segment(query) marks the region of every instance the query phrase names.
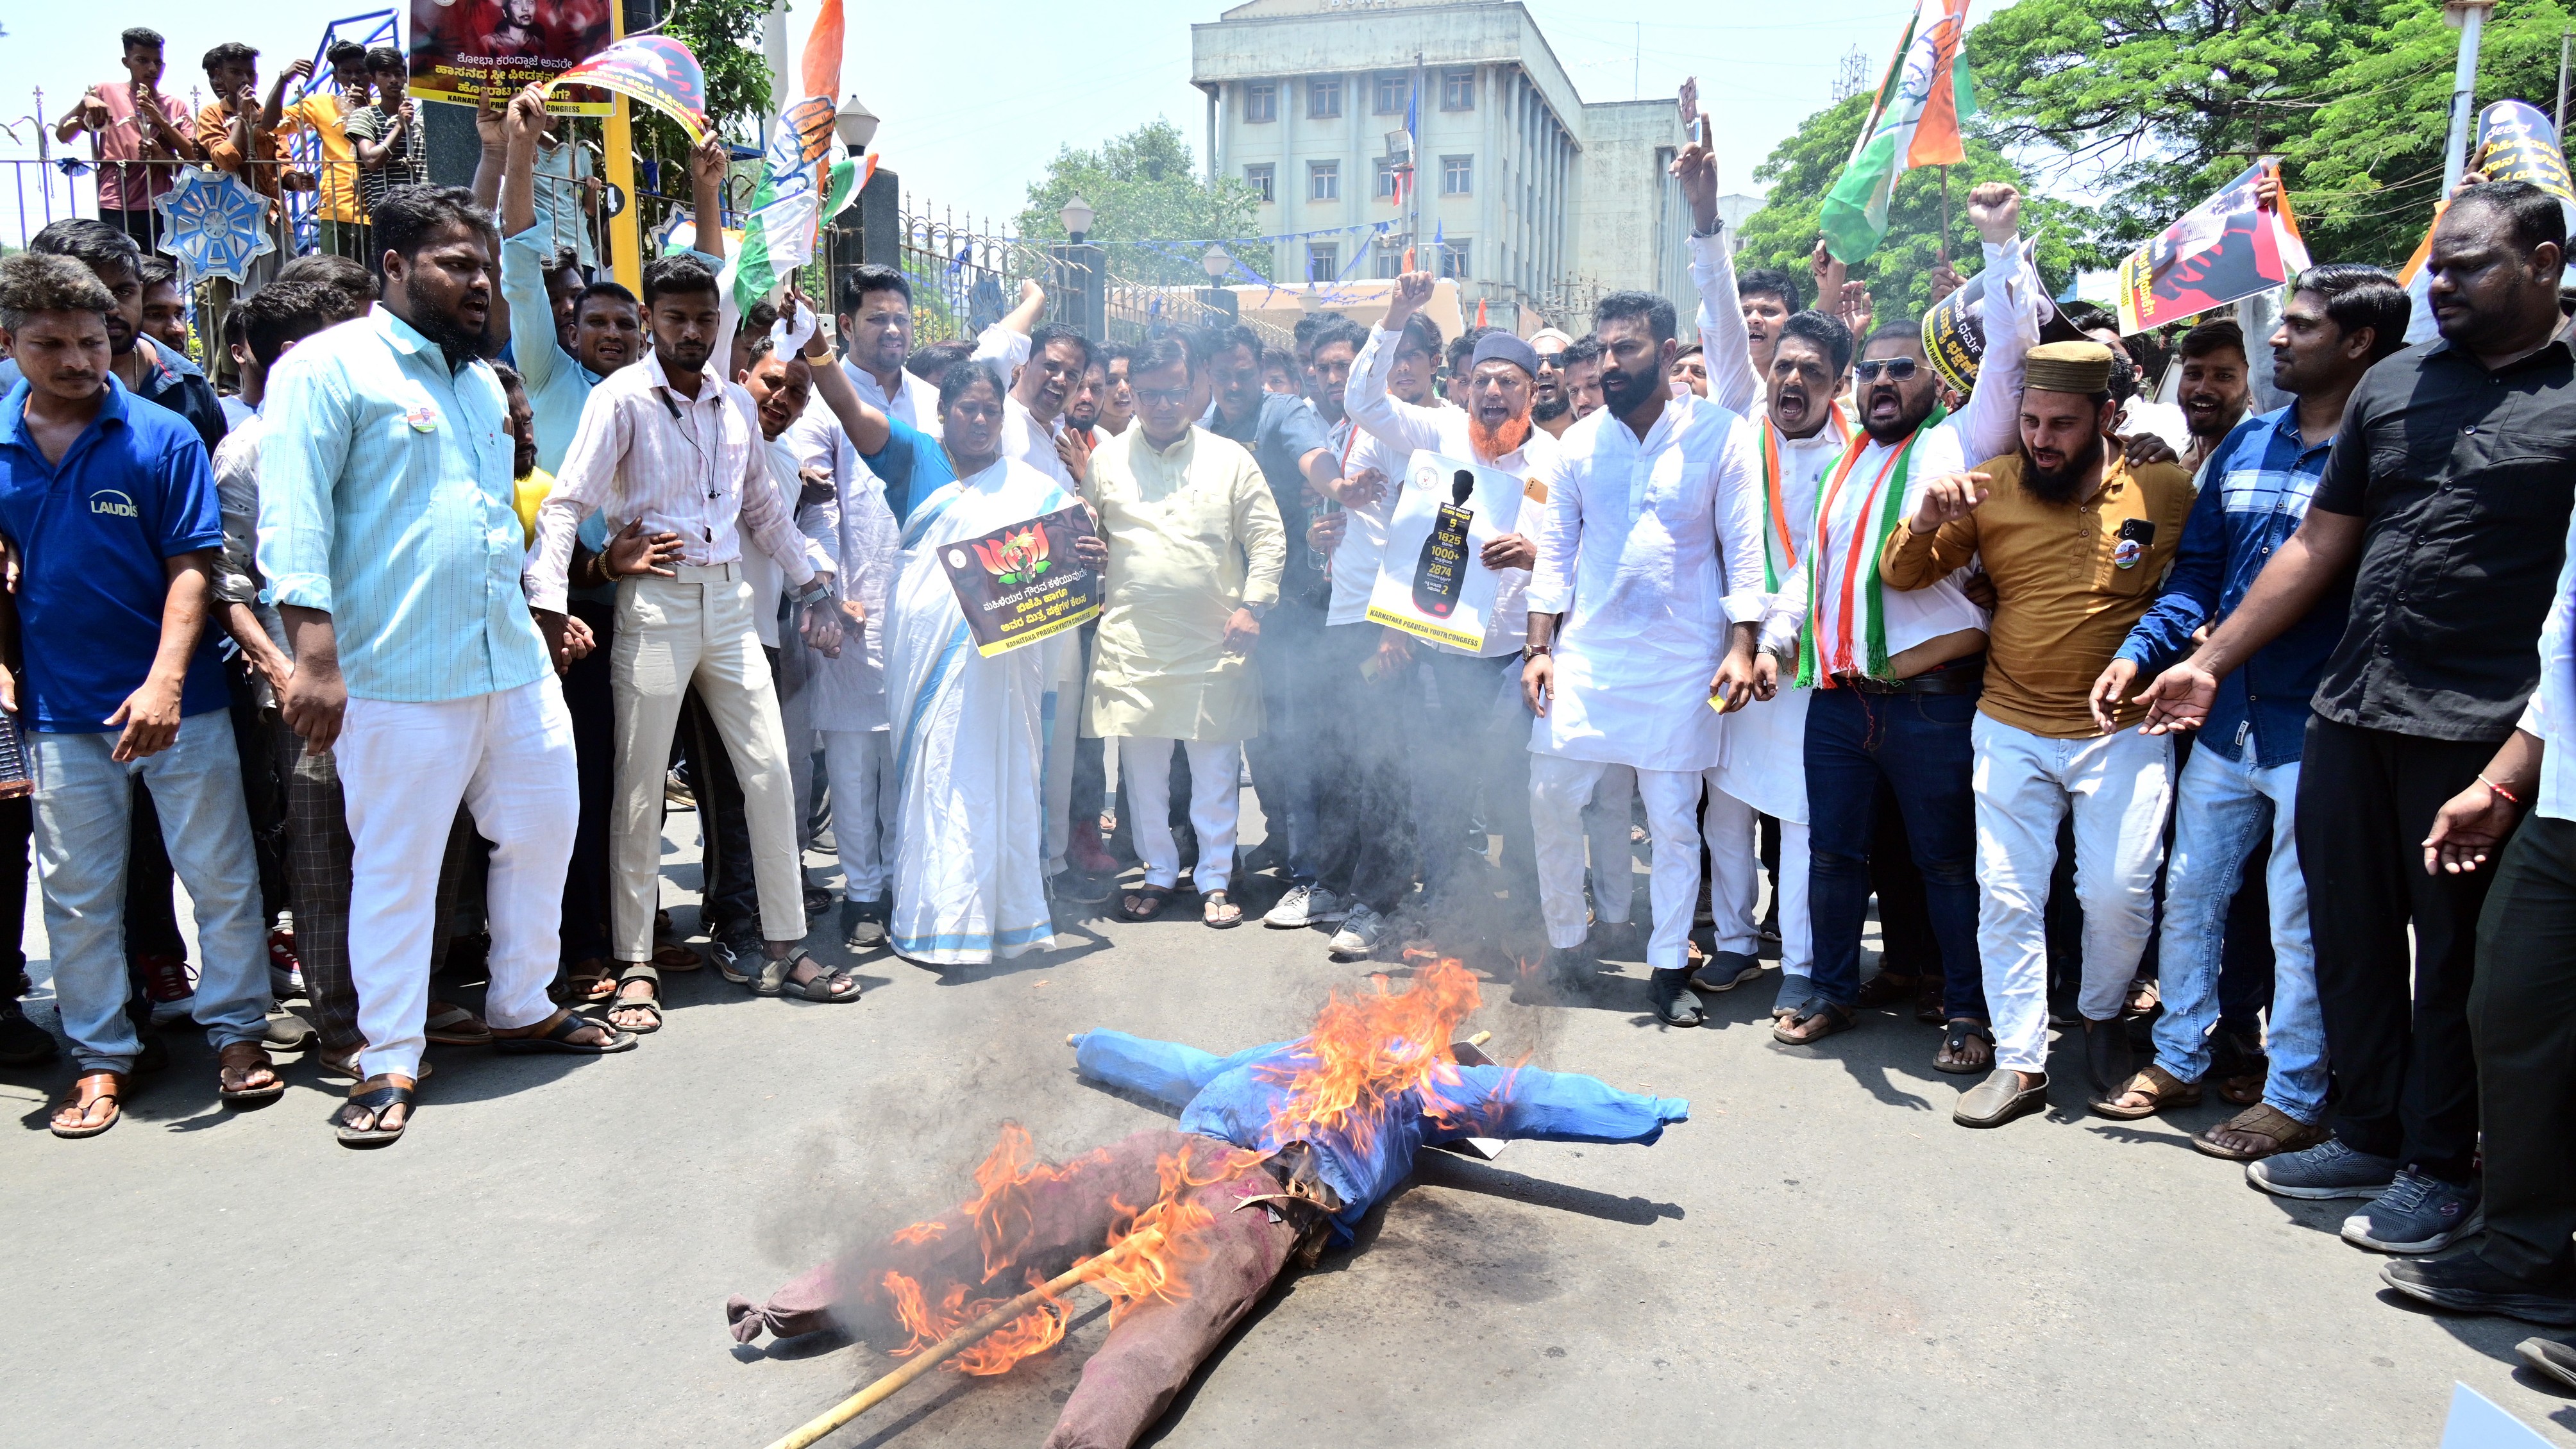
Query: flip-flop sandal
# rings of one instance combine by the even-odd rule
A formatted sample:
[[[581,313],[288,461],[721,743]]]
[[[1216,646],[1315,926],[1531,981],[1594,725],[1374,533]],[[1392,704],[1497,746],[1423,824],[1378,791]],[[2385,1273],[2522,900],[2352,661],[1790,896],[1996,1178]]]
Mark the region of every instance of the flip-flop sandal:
[[[663,1023],[658,969],[648,965],[629,966],[618,983],[618,993],[606,1003],[605,1024],[613,1031],[626,1031],[640,1036],[658,1031]],[[635,981],[644,981],[652,987],[653,995],[641,1000],[626,998],[623,994],[624,985]],[[651,1014],[651,1022],[647,1025],[623,1024],[614,1019],[619,1012],[645,1011]]]
[[[556,998],[560,1004],[577,1008],[595,1003],[615,993],[615,962],[602,960],[595,963],[583,963],[569,970]]]
[[[56,1105],[56,1116],[65,1108],[79,1108],[85,1118],[90,1107],[103,1100],[110,1104],[111,1110],[104,1122],[68,1127],[50,1124],[49,1129],[56,1137],[67,1139],[84,1139],[102,1134],[121,1122],[126,1079],[124,1074],[99,1070],[79,1076]],[[92,1093],[87,1091],[91,1084],[104,1080],[105,1088]]]
[[[1241,908],[1231,901],[1226,891],[1211,891],[1203,900],[1203,922],[1210,927],[1224,929],[1238,926],[1243,918]]]
[[[2302,1123],[2269,1104],[2260,1104],[2194,1136],[2191,1145],[2204,1154],[2224,1160],[2246,1162],[2305,1149],[2329,1139],[2331,1129]],[[2263,1138],[2273,1145],[2253,1152],[2221,1144],[2214,1139],[2220,1132],[2233,1132]]]
[[[227,1106],[249,1106],[272,1101],[284,1094],[286,1087],[264,1047],[258,1042],[240,1042],[224,1047],[218,1054],[218,1097]],[[265,1068],[270,1072],[271,1079],[267,1086],[232,1088],[224,1086],[225,1073],[238,1071],[246,1075],[253,1070]]]
[[[1122,918],[1129,921],[1144,922],[1157,918],[1173,893],[1173,888],[1148,884],[1140,886],[1126,894],[1122,902]]]
[[[429,1043],[444,1045],[475,1046],[488,1045],[494,1040],[490,1027],[473,1013],[463,1007],[447,1004],[444,1010],[435,1012],[425,1019],[424,1036]]]
[[[1975,1075],[1992,1070],[1992,1050],[1994,1041],[1990,1028],[1972,1019],[1961,1018],[1948,1021],[1942,1048],[1933,1061],[1936,1070],[1950,1075]],[[1987,1060],[1980,1062],[1961,1062],[1958,1056],[1971,1040],[1982,1040],[1987,1046]]]
[[[1852,1028],[1857,1022],[1852,1012],[1819,997],[1811,999],[1773,1027],[1775,1040],[1788,1045],[1812,1045],[1827,1037]]]
[[[657,943],[650,964],[662,970],[686,972],[701,969],[704,963],[702,957],[689,946],[674,941]]]
[[[415,1089],[388,1085],[354,1093],[329,1118],[339,1145],[355,1149],[383,1147],[399,1140],[408,1129],[416,1110]],[[406,1107],[403,1125],[389,1130],[377,1125],[362,1129],[350,1125],[348,1114],[354,1109],[371,1113],[379,1125],[386,1110],[396,1105]]]
[[[2141,1120],[2171,1108],[2195,1106],[2203,1099],[2201,1084],[2183,1082],[2159,1066],[2151,1064],[2090,1103],[2090,1110],[2098,1115],[2117,1120]],[[2129,1105],[2122,1100],[2133,1094],[2146,1096],[2148,1103],[2144,1107]]]
[[[495,1033],[494,1049],[505,1054],[552,1054],[601,1055],[631,1050],[639,1043],[636,1034],[572,1012],[565,1012],[545,1033],[535,1036],[508,1036]],[[571,1041],[572,1034],[586,1027],[610,1032],[610,1040],[604,1044],[590,1044]]]
[[[2133,1020],[2153,1015],[2160,1003],[2160,985],[2156,978],[2141,978],[2133,980],[2124,996],[2118,1019]]]

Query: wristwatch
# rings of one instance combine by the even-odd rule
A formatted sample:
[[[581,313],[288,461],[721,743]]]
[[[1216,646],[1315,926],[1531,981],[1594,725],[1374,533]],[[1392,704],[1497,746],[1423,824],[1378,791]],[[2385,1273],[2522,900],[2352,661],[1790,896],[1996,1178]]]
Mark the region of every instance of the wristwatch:
[[[1265,601],[1260,603],[1245,602],[1239,606],[1254,617],[1256,622],[1264,620],[1276,601]]]
[[[1523,652],[1525,657],[1537,657],[1550,655],[1552,651],[1552,644],[1548,643],[1526,645]]]
[[[830,598],[830,590],[818,581],[810,581],[805,591],[795,596],[794,602],[800,607],[809,607]]]

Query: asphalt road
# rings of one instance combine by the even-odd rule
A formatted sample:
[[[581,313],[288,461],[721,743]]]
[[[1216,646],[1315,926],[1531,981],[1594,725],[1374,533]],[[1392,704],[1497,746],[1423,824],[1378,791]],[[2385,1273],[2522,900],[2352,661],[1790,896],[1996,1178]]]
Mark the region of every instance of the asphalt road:
[[[708,972],[672,979],[670,1025],[632,1054],[593,1061],[438,1048],[417,1126],[390,1151],[342,1151],[323,1123],[342,1084],[300,1061],[285,1099],[255,1112],[222,1110],[201,1036],[172,1034],[178,1061],[104,1138],[64,1143],[42,1129],[65,1066],[0,1073],[20,1129],[0,1139],[0,1214],[17,1246],[0,1261],[0,1360],[11,1364],[0,1443],[44,1446],[763,1446],[893,1363],[832,1336],[740,1350],[724,1331],[727,1294],[759,1296],[878,1225],[951,1205],[1004,1118],[1063,1155],[1156,1122],[1155,1113],[1077,1081],[1064,1035],[1101,1024],[1224,1050],[1299,1032],[1327,991],[1362,974],[1326,961],[1320,933],[1205,930],[1189,912],[1154,924],[1085,923],[1072,949],[943,977],[880,955],[855,1006],[755,1000]],[[2512,1366],[2520,1324],[2417,1314],[2379,1292],[2376,1260],[2333,1236],[2344,1207],[2271,1200],[2184,1140],[2223,1109],[2127,1125],[2082,1114],[2079,1057],[2062,1057],[2056,1110],[1986,1134],[1949,1123],[1956,1083],[1929,1068],[1938,1034],[1892,1013],[1812,1050],[1774,1045],[1765,1018],[1776,975],[1718,1000],[1711,1029],[1669,1031],[1647,1016],[1638,965],[1577,1008],[1513,1004],[1502,987],[1474,1023],[1495,1031],[1497,1052],[1692,1101],[1693,1117],[1652,1148],[1516,1144],[1492,1165],[1431,1156],[1351,1251],[1293,1279],[1233,1340],[1149,1441],[1172,1446],[1737,1444],[2434,1445],[2456,1379],[2563,1443],[2576,1446],[2576,1407]],[[997,1380],[937,1375],[825,1442],[830,1447],[1037,1444],[1107,1322],[1090,1298],[1066,1345]],[[692,838],[671,850],[671,879],[695,885]]]

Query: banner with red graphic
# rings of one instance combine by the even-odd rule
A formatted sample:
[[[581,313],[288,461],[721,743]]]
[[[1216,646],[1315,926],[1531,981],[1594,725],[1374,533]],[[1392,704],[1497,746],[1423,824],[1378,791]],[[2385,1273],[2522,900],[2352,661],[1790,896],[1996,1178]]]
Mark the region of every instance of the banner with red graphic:
[[[412,0],[408,90],[421,98],[473,106],[486,89],[508,94],[530,84],[551,85],[579,62],[609,47],[613,37],[608,0]],[[549,108],[559,114],[605,115],[611,100],[604,90],[581,85],[553,98]]]
[[[2280,287],[2311,264],[2285,191],[2269,209],[2258,202],[2258,183],[2278,166],[2276,160],[2259,161],[2130,255],[2120,265],[2117,303],[2122,334],[2135,334],[2223,307],[2249,296]]]
[[[568,69],[548,84],[549,93],[558,86],[587,85],[623,94],[668,116],[686,132],[692,144],[703,142],[712,128],[706,112],[706,89],[699,61],[684,44],[664,36],[648,35],[622,39]]]
[[[1089,623],[1100,612],[1100,575],[1075,558],[1075,541],[1094,533],[1089,511],[1078,505],[943,546],[939,554],[980,654],[990,657]]]

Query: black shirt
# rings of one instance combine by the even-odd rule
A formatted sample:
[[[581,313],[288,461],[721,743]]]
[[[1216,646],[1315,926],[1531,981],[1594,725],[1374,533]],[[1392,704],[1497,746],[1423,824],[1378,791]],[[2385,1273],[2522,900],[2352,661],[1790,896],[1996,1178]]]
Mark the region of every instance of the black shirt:
[[[2576,486],[2576,356],[2563,332],[2538,351],[2491,373],[2472,356],[2438,340],[2391,356],[2373,367],[2354,392],[2311,508],[2366,520],[2349,622],[2321,677],[2313,708],[2335,722],[2441,741],[2502,741],[2512,730],[2539,675],[2536,640],[2552,600]]]

